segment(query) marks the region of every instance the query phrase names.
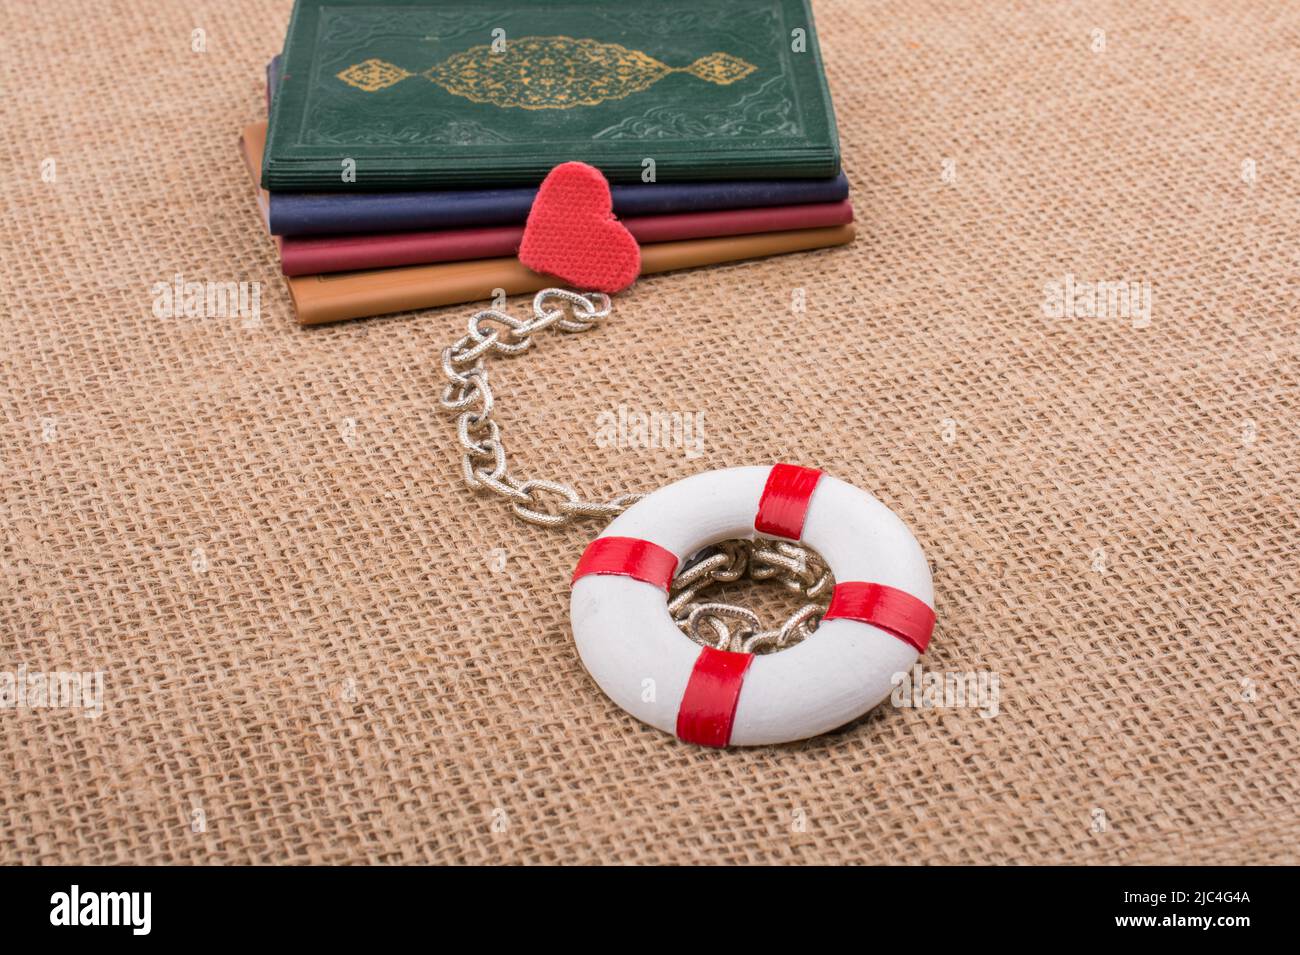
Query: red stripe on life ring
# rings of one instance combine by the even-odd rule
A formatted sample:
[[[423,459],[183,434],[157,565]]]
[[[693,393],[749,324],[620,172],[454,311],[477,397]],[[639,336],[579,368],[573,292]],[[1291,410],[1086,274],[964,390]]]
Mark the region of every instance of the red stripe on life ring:
[[[860,582],[836,583],[829,608],[822,619],[826,621],[839,618],[852,619],[878,627],[913,646],[922,653],[927,649],[936,620],[936,614],[927,604],[907,592],[880,584]]]
[[[593,575],[615,575],[626,576],[655,585],[667,591],[677,565],[677,558],[674,553],[652,542],[641,539],[620,537],[602,537],[594,540],[588,545],[580,559],[571,579],[571,585],[584,576]]]
[[[772,467],[760,499],[754,525],[756,531],[797,541],[801,537],[811,497],[822,474],[820,470],[779,463]]]
[[[697,658],[679,708],[675,734],[683,741],[720,748],[729,744],[735,714],[745,675],[753,659],[753,654],[721,651],[705,646]]]

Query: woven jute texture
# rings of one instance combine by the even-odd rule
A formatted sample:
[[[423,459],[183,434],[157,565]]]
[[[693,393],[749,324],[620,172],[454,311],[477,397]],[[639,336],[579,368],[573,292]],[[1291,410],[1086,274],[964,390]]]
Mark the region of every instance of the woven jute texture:
[[[0,672],[103,671],[103,715],[28,705],[0,711],[0,860],[27,863],[988,863],[1296,862],[1300,831],[1297,615],[1297,215],[1300,211],[1300,8],[1291,3],[816,3],[860,233],[849,247],[651,278],[619,297],[609,326],[581,336],[550,335],[528,355],[496,362],[500,420],[519,471],[571,479],[592,495],[651,488],[705,469],[782,460],[819,466],[876,494],[911,525],[933,564],[939,622],[925,667],[998,677],[998,709],[882,707],[843,730],[802,744],[727,753],[693,747],[637,723],[600,694],[575,655],[568,624],[568,576],[597,523],[555,532],[525,525],[462,486],[450,418],[437,407],[439,349],[464,331],[465,307],[303,330],[296,326],[235,145],[239,127],[263,115],[263,70],[290,16],[288,3],[5,2],[0,6],[5,176],[0,409]],[[618,410],[704,413],[703,448],[601,446],[598,415]],[[158,317],[154,285],[185,281],[262,283],[259,317]],[[1149,288],[1151,315],[1059,313],[1050,286],[1069,277]]]

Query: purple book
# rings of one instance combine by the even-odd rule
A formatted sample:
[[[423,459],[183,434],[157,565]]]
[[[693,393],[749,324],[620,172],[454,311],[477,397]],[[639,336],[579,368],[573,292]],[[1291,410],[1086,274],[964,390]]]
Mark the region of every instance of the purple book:
[[[300,236],[415,231],[520,224],[526,220],[537,188],[533,186],[474,190],[449,190],[376,193],[271,193],[269,218],[271,233],[282,236]],[[848,181],[843,173],[831,179],[747,180],[704,182],[615,184],[611,188],[615,213],[621,217],[843,201],[848,195]],[[271,109],[280,78],[280,57],[276,56],[267,67],[268,97]]]

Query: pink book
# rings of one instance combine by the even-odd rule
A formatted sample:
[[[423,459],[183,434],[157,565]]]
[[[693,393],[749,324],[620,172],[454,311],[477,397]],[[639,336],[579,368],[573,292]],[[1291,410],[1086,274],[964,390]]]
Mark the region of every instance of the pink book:
[[[436,231],[323,237],[287,237],[280,239],[283,274],[294,276],[512,256],[516,255],[524,227],[516,225]],[[854,220],[849,200],[838,202],[630,217],[621,221],[641,244],[827,227],[848,224]]]

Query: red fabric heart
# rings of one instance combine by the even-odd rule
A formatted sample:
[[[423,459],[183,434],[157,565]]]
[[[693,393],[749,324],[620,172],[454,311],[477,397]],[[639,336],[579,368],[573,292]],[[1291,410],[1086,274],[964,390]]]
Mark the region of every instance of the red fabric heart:
[[[578,288],[613,293],[632,285],[640,271],[640,249],[634,237],[613,217],[611,192],[607,181],[598,169],[580,162],[567,162],[553,168],[542,184],[531,208],[519,250],[519,261],[532,270],[553,275]]]

